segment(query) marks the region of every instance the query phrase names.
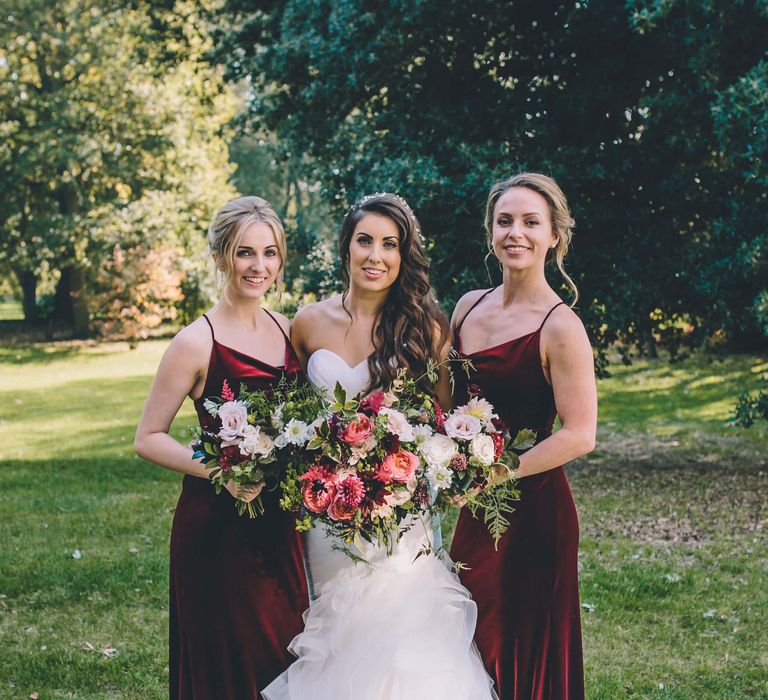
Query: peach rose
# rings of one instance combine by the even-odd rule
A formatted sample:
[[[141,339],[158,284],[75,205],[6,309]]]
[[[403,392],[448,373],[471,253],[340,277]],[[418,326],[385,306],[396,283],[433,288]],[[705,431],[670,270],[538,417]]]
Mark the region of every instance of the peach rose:
[[[351,521],[357,506],[350,504],[344,502],[340,495],[337,495],[328,508],[327,513],[330,518],[335,521]]]
[[[315,480],[313,481],[307,481],[302,488],[302,494],[304,506],[309,510],[316,513],[323,513],[328,509],[336,496],[336,488],[332,481],[325,481]]]
[[[374,425],[368,416],[358,413],[357,419],[351,421],[345,425],[339,427],[338,432],[338,438],[352,446],[358,445],[366,441],[372,434],[374,429]]]
[[[393,481],[407,482],[413,477],[419,464],[419,458],[414,454],[406,450],[402,450],[397,452],[387,455],[380,465],[377,475],[379,479],[386,482]]]

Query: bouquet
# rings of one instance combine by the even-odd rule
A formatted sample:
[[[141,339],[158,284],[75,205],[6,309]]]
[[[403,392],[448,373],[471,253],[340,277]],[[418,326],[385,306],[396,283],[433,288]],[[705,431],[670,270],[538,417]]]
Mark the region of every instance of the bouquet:
[[[402,532],[399,526],[407,516],[428,508],[431,499],[429,477],[424,463],[418,454],[418,444],[432,432],[429,426],[440,412],[439,405],[427,394],[419,390],[415,381],[407,378],[403,371],[388,392],[376,391],[366,396],[348,398],[338,382],[331,400],[313,423],[316,433],[306,444],[303,462],[286,469],[281,506],[288,510],[302,510],[304,514],[297,522],[297,530],[307,530],[320,521],[338,541],[340,547],[356,559],[344,546],[354,543],[362,550],[362,540],[386,547],[389,553]]]
[[[236,501],[240,515],[247,511],[251,518],[265,511],[261,497],[262,489],[275,490],[282,479],[286,464],[314,434],[314,427],[301,419],[306,416],[316,418],[323,405],[320,393],[309,384],[301,383],[295,379],[282,379],[276,386],[266,390],[250,391],[241,383],[238,399],[225,379],[223,383],[221,397],[206,398],[203,405],[212,418],[210,429],[200,428],[196,429],[197,439],[193,444],[194,458],[201,460],[211,472],[209,476],[219,494],[225,484],[232,482],[240,489],[245,488],[255,489],[259,492],[255,499],[247,503],[241,500]]]
[[[361,548],[362,540],[386,547],[389,552],[405,530],[401,525],[408,516],[418,513],[444,512],[464,500],[475,514],[480,507],[496,544],[510,523],[505,516],[514,510],[510,502],[519,498],[513,471],[519,461],[513,450],[526,448],[535,436],[531,431],[523,431],[512,441],[487,401],[476,397],[446,416],[435,399],[418,388],[418,382],[401,371],[388,392],[377,391],[348,399],[342,387],[337,383],[331,403],[310,423],[316,432],[306,443],[302,454],[294,454],[295,463],[286,468],[281,507],[305,513],[297,522],[298,530],[308,530],[318,521],[339,541],[341,548],[354,542]]]
[[[439,487],[432,508],[437,513],[444,513],[458,504],[466,505],[475,517],[480,509],[495,545],[510,525],[506,516],[514,512],[513,502],[520,499],[516,470],[520,463],[516,451],[526,450],[534,444],[536,435],[532,430],[520,430],[513,439],[506,426],[494,411],[493,405],[484,398],[473,396],[467,403],[454,409],[437,427],[436,433],[420,450],[432,470],[433,480]]]

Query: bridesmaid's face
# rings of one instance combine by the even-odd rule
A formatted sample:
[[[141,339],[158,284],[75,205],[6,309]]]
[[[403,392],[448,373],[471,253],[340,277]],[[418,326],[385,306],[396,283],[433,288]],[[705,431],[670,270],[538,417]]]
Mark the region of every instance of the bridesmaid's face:
[[[350,243],[350,277],[351,283],[363,289],[374,291],[384,291],[393,285],[399,274],[401,263],[399,232],[397,225],[389,217],[375,213],[367,213],[356,225]]]
[[[250,225],[244,232],[239,245],[234,253],[233,268],[230,284],[232,291],[239,295],[250,298],[257,298],[263,296],[273,284],[282,266],[282,262],[274,233],[267,224],[258,222]]]
[[[548,202],[542,195],[527,187],[512,187],[501,195],[495,204],[492,232],[493,251],[504,267],[515,269],[523,269],[533,266],[544,266],[548,250],[557,244],[557,236],[553,233]]]

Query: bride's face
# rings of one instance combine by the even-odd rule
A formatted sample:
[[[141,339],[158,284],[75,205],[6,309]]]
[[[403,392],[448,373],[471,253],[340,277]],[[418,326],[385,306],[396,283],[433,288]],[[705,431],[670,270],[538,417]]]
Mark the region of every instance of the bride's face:
[[[394,284],[399,274],[401,261],[399,229],[393,220],[386,216],[375,213],[366,213],[356,225],[350,241],[349,264],[350,282],[362,289],[373,291],[384,291]]]

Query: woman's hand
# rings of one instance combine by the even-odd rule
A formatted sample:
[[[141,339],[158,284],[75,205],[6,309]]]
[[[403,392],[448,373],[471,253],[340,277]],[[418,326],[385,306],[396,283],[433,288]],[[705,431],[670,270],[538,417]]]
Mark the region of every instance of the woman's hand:
[[[265,482],[253,483],[247,484],[240,486],[231,481],[224,485],[228,492],[236,499],[248,503],[258,497],[265,486]]]

